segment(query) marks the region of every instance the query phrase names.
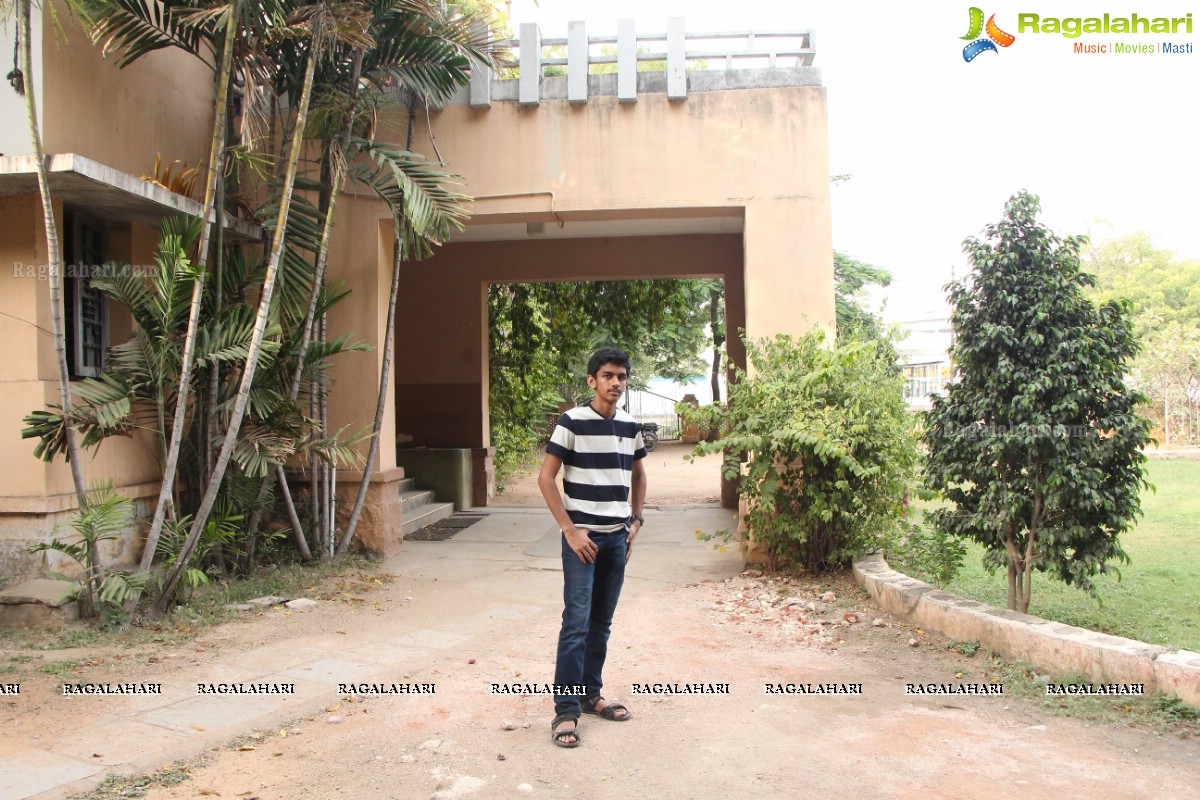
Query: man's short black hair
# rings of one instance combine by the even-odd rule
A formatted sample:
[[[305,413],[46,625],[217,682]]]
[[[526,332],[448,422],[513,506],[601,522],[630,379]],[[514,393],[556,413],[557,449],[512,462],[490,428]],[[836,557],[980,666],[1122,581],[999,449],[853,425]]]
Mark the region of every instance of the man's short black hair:
[[[589,377],[595,377],[602,366],[606,364],[615,364],[625,367],[628,372],[632,371],[630,357],[623,351],[615,347],[604,347],[595,351],[589,359],[587,373]]]

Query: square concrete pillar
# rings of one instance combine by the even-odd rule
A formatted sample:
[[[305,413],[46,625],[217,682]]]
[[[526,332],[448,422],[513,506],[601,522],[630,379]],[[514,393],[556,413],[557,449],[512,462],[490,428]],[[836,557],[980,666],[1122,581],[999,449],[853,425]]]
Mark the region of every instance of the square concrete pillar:
[[[540,86],[542,74],[542,59],[541,33],[536,23],[522,23],[520,27],[519,82],[519,102],[523,105],[538,105],[540,101]]]
[[[589,54],[589,47],[585,21],[573,21],[568,23],[568,100],[572,103],[586,103],[588,96]]]
[[[618,23],[618,101],[623,102],[637,102],[637,43],[635,21],[631,19],[620,19]]]
[[[361,516],[356,527],[353,545],[358,549],[376,553],[383,557],[389,557],[398,553],[403,543],[403,519],[400,483],[405,476],[403,469],[394,468],[373,474],[369,484]],[[361,476],[339,475],[337,490],[337,527],[339,531],[344,530],[358,492]]]
[[[668,18],[667,25],[667,95],[669,100],[676,101],[685,100],[687,96],[686,68],[687,64],[684,18],[680,17]]]
[[[469,89],[469,105],[474,108],[485,108],[491,106],[491,86],[493,75],[493,70],[485,65],[477,62],[472,62]],[[476,37],[482,39],[483,35],[488,32],[486,25],[478,25],[473,29]]]

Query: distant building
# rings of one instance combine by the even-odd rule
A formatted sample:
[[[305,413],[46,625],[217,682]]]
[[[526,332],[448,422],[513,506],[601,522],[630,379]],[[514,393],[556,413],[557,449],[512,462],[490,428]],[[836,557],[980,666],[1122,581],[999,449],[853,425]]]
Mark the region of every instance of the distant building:
[[[948,314],[944,308],[907,319],[896,321],[906,334],[896,345],[905,380],[904,397],[911,409],[926,409],[931,406],[930,395],[943,395],[946,383],[953,377],[953,368],[948,351],[952,342],[952,329]]]

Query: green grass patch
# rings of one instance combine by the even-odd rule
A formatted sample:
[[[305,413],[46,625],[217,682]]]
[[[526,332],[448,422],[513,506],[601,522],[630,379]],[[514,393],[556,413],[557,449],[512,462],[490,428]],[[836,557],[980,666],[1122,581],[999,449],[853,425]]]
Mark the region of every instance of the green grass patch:
[[[83,659],[66,659],[46,663],[40,667],[41,671],[60,679],[65,680],[69,678],[80,667],[84,665]]]
[[[1040,617],[1155,644],[1200,652],[1200,548],[1196,547],[1200,524],[1200,460],[1177,459],[1148,461],[1147,476],[1158,491],[1142,493],[1144,515],[1135,528],[1122,536],[1122,544],[1132,563],[1117,566],[1121,574],[1096,577],[1099,601],[1042,573],[1034,573],[1030,613]],[[961,571],[943,586],[954,594],[1001,607],[1007,606],[1006,575],[999,571],[990,576],[982,565],[983,548],[969,542]]]
[[[63,650],[89,646],[103,639],[104,633],[93,627],[80,627],[67,629],[54,639],[36,648],[43,650]]]
[[[981,650],[978,656],[984,677],[1003,684],[1005,694],[1030,701],[1039,708],[1055,716],[1065,716],[1097,723],[1148,728],[1159,734],[1174,734],[1185,737],[1200,736],[1200,713],[1174,696],[1159,693],[1143,696],[1060,696],[1047,694],[1047,683],[1096,684],[1100,682],[1078,675],[1056,676],[1039,675],[1033,667],[1021,662],[1008,662],[989,650]]]

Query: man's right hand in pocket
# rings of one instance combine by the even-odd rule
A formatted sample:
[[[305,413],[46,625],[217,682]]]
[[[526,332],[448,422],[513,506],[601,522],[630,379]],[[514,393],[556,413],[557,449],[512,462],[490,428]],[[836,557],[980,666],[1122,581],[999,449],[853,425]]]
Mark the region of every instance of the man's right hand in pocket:
[[[586,530],[573,527],[564,531],[568,545],[584,564],[590,564],[594,562],[598,549],[597,545],[590,539]]]

